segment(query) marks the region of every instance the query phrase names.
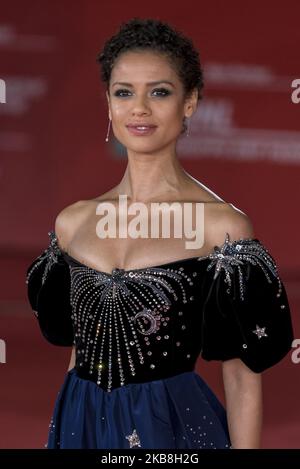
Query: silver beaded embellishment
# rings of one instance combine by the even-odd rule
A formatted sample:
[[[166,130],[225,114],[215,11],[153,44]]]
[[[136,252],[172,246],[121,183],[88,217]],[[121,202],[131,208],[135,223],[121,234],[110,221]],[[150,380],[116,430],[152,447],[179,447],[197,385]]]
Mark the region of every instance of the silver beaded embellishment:
[[[32,274],[39,265],[47,258],[47,262],[46,262],[42,278],[42,286],[46,279],[49,272],[54,264],[58,262],[58,258],[61,253],[61,251],[57,243],[57,238],[54,232],[51,230],[48,234],[50,241],[49,246],[44,251],[36,260],[36,261],[31,269],[28,273],[26,279],[26,283],[27,285]]]
[[[141,447],[140,439],[136,431],[136,429],[134,429],[132,434],[131,435],[127,435],[126,438],[129,442],[130,448],[137,447]]]
[[[265,332],[266,327],[260,327],[257,325],[256,324],[256,329],[252,331],[253,333],[257,335],[258,339],[261,339],[263,337],[268,337],[268,336]]]
[[[198,260],[207,259],[211,259],[211,263],[207,266],[207,271],[215,267],[214,279],[219,275],[222,269],[225,271],[225,282],[228,286],[227,293],[230,293],[232,282],[231,275],[234,271],[233,266],[237,267],[239,278],[239,287],[241,300],[244,300],[245,280],[241,266],[248,262],[253,265],[258,265],[263,272],[268,282],[272,283],[270,274],[276,278],[278,283],[278,291],[277,296],[280,296],[282,291],[282,286],[275,261],[264,246],[257,240],[249,238],[250,239],[241,239],[230,242],[230,238],[228,233],[226,233],[225,241],[221,247],[217,246],[214,247],[214,252],[206,256],[199,257]]]
[[[70,295],[75,333],[75,338],[78,337],[77,355],[79,366],[87,366],[89,374],[96,374],[98,386],[102,383],[104,371],[107,384],[107,391],[111,392],[113,385],[113,373],[118,375],[118,379],[121,386],[126,383],[126,373],[136,376],[136,367],[137,363],[145,366],[149,359],[145,350],[145,346],[151,348],[151,340],[154,335],[155,345],[163,336],[166,342],[169,338],[169,334],[156,335],[160,328],[168,324],[169,318],[168,313],[173,301],[177,301],[180,293],[182,303],[187,303],[187,296],[186,292],[190,277],[181,269],[177,269],[154,267],[133,270],[115,269],[110,274],[83,265],[70,265],[71,286]],[[155,370],[155,363],[150,363],[149,370]]]

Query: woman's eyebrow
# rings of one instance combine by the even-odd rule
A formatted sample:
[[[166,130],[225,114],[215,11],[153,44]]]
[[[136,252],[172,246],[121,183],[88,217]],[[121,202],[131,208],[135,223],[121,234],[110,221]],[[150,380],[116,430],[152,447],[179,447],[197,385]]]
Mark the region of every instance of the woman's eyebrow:
[[[168,84],[174,87],[175,87],[173,83],[167,80],[162,80],[158,81],[150,82],[146,83],[147,86],[153,86],[161,84]],[[112,86],[118,85],[130,87],[133,87],[133,85],[129,83],[125,82],[114,82]]]

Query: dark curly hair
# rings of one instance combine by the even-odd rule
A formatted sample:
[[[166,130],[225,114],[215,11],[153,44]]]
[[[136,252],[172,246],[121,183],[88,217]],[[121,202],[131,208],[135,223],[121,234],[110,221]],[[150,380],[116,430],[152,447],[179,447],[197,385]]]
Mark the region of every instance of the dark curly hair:
[[[109,87],[112,69],[116,60],[122,52],[137,50],[150,50],[157,51],[164,54],[169,60],[171,64],[175,69],[183,84],[186,96],[189,96],[194,89],[198,88],[198,99],[202,98],[201,92],[203,87],[203,72],[201,68],[198,51],[194,47],[192,41],[166,23],[155,19],[144,19],[134,18],[126,23],[122,23],[120,29],[114,36],[107,40],[101,53],[98,54],[97,61],[101,67],[101,78]]]

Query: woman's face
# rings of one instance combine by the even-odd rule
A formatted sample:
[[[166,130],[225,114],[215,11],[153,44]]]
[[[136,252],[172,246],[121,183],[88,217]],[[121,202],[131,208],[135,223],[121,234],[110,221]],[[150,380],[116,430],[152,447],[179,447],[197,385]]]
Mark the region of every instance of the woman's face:
[[[136,52],[126,52],[120,55],[113,67],[107,96],[109,107],[109,116],[112,121],[112,125],[115,137],[129,150],[140,153],[153,153],[174,145],[182,130],[183,117],[190,117],[196,108],[197,102],[197,92],[195,91],[189,99],[185,99],[183,85],[176,72],[169,63],[167,58],[160,54],[150,51],[138,51]]]

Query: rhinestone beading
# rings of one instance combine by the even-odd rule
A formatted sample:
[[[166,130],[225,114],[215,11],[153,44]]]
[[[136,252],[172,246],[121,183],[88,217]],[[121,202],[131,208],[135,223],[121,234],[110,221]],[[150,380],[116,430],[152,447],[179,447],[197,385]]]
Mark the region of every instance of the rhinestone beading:
[[[44,251],[35,261],[33,266],[27,274],[26,279],[26,284],[28,284],[31,277],[34,271],[47,259],[45,263],[44,269],[41,282],[44,284],[49,273],[53,265],[58,262],[59,256],[61,255],[61,251],[57,243],[57,238],[54,232],[50,231],[48,234],[50,241],[49,246]]]
[[[234,267],[236,267],[238,272],[240,299],[244,301],[245,285],[245,272],[241,269],[247,263],[259,266],[263,272],[268,282],[272,283],[271,277],[276,277],[278,284],[278,289],[277,296],[280,297],[282,290],[282,286],[275,261],[264,246],[258,240],[252,239],[242,239],[231,242],[228,232],[226,235],[225,241],[221,247],[217,246],[214,247],[214,252],[207,256],[198,257],[198,260],[206,259],[210,259],[211,261],[207,268],[208,272],[211,268],[215,268],[214,279],[220,274],[221,270],[224,270],[225,274],[224,282],[228,285],[227,293],[231,293],[232,279],[234,272]]]
[[[148,358],[154,344],[152,337],[158,342],[169,342],[170,334],[160,334],[161,328],[167,326],[169,319],[168,312],[170,308],[179,298],[181,302],[188,302],[186,294],[189,277],[182,269],[167,269],[151,267],[134,271],[126,271],[122,269],[114,269],[111,274],[100,272],[83,265],[78,266],[70,265],[70,273],[71,283],[70,296],[75,333],[77,340],[77,355],[80,366],[89,368],[89,374],[97,374],[97,385],[103,385],[107,382],[107,389],[109,393],[117,383],[113,383],[114,357],[117,356],[117,360],[119,385],[125,385],[128,373],[132,376],[136,375],[138,366],[147,366],[151,371],[156,368],[155,363],[149,363]],[[145,346],[150,348],[149,352],[145,352]],[[168,355],[162,351],[161,356]],[[183,325],[182,330],[187,326]]]

